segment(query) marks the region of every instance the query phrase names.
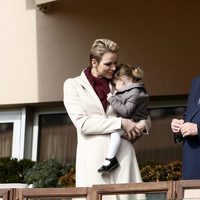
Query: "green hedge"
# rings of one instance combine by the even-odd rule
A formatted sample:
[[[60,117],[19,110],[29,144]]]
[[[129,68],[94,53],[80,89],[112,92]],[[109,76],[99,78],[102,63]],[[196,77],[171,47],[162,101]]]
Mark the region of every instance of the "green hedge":
[[[0,158],[0,183],[22,183],[33,184],[36,188],[59,187],[75,187],[75,168],[70,164],[63,165],[59,162],[54,159],[39,162],[35,162],[28,159],[23,159],[18,161],[17,159],[13,158],[6,157],[4,158]],[[181,161],[173,161],[166,164],[157,163],[153,162],[149,162],[141,166],[140,167],[140,171],[143,181],[146,182],[180,180],[182,172],[182,165]]]
[[[16,158],[5,157],[1,157],[3,158],[0,158],[0,183],[25,183],[24,177],[27,171],[31,168],[32,168],[35,163],[35,162],[28,159],[17,160]]]
[[[24,177],[27,184],[33,184],[35,188],[49,188],[73,186],[75,185],[75,179],[73,182],[71,173],[75,174],[75,171],[72,165],[69,164],[63,165],[61,163],[54,159],[50,159],[50,160],[43,161],[36,163],[35,164],[32,168],[28,170]]]

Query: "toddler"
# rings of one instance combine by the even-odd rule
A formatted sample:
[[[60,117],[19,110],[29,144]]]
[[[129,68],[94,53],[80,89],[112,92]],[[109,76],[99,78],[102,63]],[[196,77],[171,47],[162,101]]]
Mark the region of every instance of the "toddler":
[[[131,119],[135,122],[139,122],[140,120],[147,119],[148,115],[148,111],[147,108],[149,97],[144,86],[144,82],[141,82],[144,73],[141,68],[137,67],[130,66],[126,64],[120,64],[116,69],[113,75],[112,82],[116,89],[116,92],[113,94],[109,93],[107,97],[108,101],[116,112],[120,117],[125,118]],[[103,164],[98,170],[99,173],[109,172],[119,166],[119,163],[116,157],[121,141],[121,137],[125,132],[121,129],[111,133],[110,143],[108,150],[107,155]]]

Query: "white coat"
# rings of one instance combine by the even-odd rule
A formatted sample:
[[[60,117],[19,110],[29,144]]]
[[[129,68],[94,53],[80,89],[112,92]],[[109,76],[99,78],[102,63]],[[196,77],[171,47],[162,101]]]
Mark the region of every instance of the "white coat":
[[[76,164],[76,187],[90,187],[95,184],[127,183],[142,182],[134,149],[130,141],[123,138],[117,156],[120,166],[107,175],[103,175],[97,172],[98,168],[100,168],[106,156],[110,139],[110,133],[117,129],[121,129],[121,118],[116,116],[116,114],[110,105],[105,112],[99,99],[84,73],[83,71],[79,77],[67,79],[64,84],[64,104],[69,116],[71,119],[77,130],[77,141]],[[149,129],[147,125],[147,130]]]

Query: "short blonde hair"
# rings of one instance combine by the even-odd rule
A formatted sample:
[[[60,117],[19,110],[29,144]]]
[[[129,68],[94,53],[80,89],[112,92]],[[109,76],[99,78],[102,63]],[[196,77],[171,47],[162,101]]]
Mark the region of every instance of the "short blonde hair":
[[[114,42],[109,39],[96,39],[93,44],[91,48],[90,54],[89,55],[90,63],[91,65],[91,60],[94,58],[99,63],[101,60],[103,56],[106,52],[112,52],[114,53],[118,51],[119,49],[118,44]]]

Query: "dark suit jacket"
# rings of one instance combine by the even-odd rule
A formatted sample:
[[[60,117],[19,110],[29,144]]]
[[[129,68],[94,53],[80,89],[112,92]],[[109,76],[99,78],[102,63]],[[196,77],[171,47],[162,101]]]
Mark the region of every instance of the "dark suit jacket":
[[[189,122],[196,123],[198,127],[198,135],[196,136],[189,136],[184,139],[183,144],[183,179],[200,179],[200,101],[200,76],[199,76],[192,81],[192,86],[189,95],[187,103],[187,106],[185,114],[185,119],[184,117],[185,122]]]

